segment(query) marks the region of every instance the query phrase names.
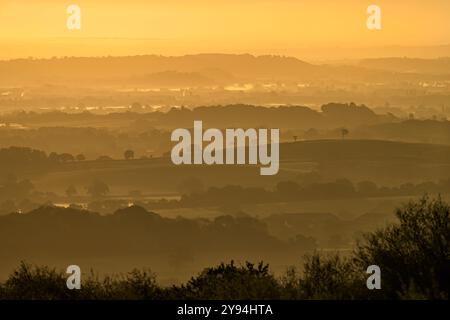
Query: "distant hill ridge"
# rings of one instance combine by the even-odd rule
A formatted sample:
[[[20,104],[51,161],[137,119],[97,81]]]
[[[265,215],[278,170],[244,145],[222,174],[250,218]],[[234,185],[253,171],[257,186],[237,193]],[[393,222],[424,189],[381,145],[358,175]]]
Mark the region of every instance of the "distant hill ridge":
[[[450,69],[448,59],[427,60],[423,59],[379,59],[363,60],[358,66],[344,66],[314,65],[293,57],[271,55],[255,56],[248,54],[199,54],[195,55],[173,56],[148,55],[117,57],[70,57],[46,59],[21,59],[0,61],[0,84],[23,84],[62,83],[66,84],[78,81],[90,81],[100,84],[107,84],[128,83],[133,79],[140,79],[140,84],[146,84],[146,76],[149,84],[157,84],[158,76],[164,78],[164,72],[175,72],[171,75],[176,78],[188,75],[192,76],[192,85],[205,84],[205,79],[211,79],[206,84],[229,83],[236,81],[302,81],[344,79],[364,79],[368,81],[378,81],[395,72],[403,73],[450,74]],[[186,79],[181,83],[186,85]]]
[[[364,59],[360,61],[359,66],[373,69],[377,69],[395,72],[404,73],[438,74],[450,74],[450,57],[445,57],[434,59],[429,59],[407,58],[392,57],[390,58]]]

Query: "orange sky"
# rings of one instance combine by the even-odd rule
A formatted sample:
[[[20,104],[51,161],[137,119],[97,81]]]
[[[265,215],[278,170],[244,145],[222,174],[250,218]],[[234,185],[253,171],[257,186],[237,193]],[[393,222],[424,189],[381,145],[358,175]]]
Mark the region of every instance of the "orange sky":
[[[365,47],[393,45],[409,46],[450,45],[450,1],[446,0],[335,0],[173,0],[71,0],[0,0],[0,58],[10,58],[28,56],[103,55],[145,54],[150,53],[175,55],[202,52],[235,52],[295,54],[296,48],[345,47]],[[366,27],[366,7],[371,4],[378,4],[382,10],[382,31],[369,31]],[[66,29],[67,6],[72,3],[80,5],[82,12],[82,28],[78,31],[70,31]]]

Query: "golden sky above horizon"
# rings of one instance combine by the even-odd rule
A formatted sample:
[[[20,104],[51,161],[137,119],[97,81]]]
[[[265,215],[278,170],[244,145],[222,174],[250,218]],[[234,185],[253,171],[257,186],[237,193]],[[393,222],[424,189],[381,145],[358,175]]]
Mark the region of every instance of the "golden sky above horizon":
[[[290,49],[305,47],[362,47],[397,46],[429,46],[450,44],[450,0],[374,0],[370,1],[358,0],[208,0],[107,0],[42,0],[38,1],[20,0],[0,0],[0,58],[11,58],[29,56],[94,55],[128,55],[149,53],[178,55],[187,53],[210,52],[289,53]],[[367,8],[371,3],[380,6],[382,14],[382,30],[371,31],[366,28]],[[68,30],[66,26],[67,14],[66,9],[72,3],[81,7],[81,30]]]

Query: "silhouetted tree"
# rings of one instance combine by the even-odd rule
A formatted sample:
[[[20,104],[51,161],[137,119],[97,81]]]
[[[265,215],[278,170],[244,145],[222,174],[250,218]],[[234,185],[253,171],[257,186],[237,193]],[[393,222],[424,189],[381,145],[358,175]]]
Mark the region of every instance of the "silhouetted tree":
[[[298,282],[298,286],[300,298],[305,299],[359,299],[366,296],[368,290],[365,286],[364,276],[364,272],[360,272],[356,271],[350,259],[344,258],[336,254],[326,255],[322,255],[315,253],[309,256],[305,256],[305,261],[303,265],[303,273]]]
[[[269,266],[261,262],[257,265],[247,262],[245,266],[236,266],[232,260],[228,265],[223,263],[216,267],[211,268],[207,268],[198,276],[190,280],[186,285],[181,288],[181,297],[199,299],[276,299],[280,297],[280,288],[278,283],[274,277],[269,271]]]
[[[75,159],[73,155],[68,153],[63,153],[59,155],[60,162],[67,162],[74,161]]]
[[[79,154],[76,156],[76,160],[78,161],[82,161],[86,160],[86,158],[83,154]]]
[[[125,151],[124,154],[124,158],[127,160],[133,159],[134,157],[134,151],[129,149]]]
[[[102,197],[106,195],[110,192],[110,190],[107,184],[101,181],[97,180],[87,187],[87,193],[93,197]]]
[[[9,174],[2,183],[0,181],[0,199],[23,199],[28,197],[34,189],[34,185],[31,181],[27,179],[23,180],[19,180],[14,174]]]
[[[365,241],[359,244],[355,255],[355,259],[361,270],[372,264],[378,265],[382,271],[383,287],[383,293],[389,298],[413,298],[448,299],[450,288],[450,206],[439,198],[433,199],[426,196],[419,200],[410,202],[395,211],[399,223],[366,235]]]
[[[59,156],[56,152],[52,152],[48,155],[50,156],[48,157],[50,161],[55,162],[59,162],[60,160]]]
[[[3,290],[4,290],[7,299],[30,299],[28,300],[37,299],[47,300],[52,299],[69,299],[72,292],[68,290],[65,284],[65,277],[63,273],[47,267],[34,267],[28,263],[21,262],[20,266],[11,274],[5,283]]]
[[[130,107],[135,110],[138,109],[142,109],[142,107],[141,103],[137,102],[133,102]]]
[[[59,162],[57,163],[73,161],[75,160],[75,158],[72,154],[68,153],[56,154],[58,153],[52,152],[49,156],[49,160],[50,160],[53,162]]]

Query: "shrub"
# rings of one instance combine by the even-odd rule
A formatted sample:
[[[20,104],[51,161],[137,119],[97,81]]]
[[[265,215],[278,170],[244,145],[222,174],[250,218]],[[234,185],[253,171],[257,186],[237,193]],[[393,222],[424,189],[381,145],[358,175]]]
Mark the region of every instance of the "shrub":
[[[231,263],[226,264],[222,263],[217,267],[207,268],[198,276],[190,280],[187,284],[182,286],[177,292],[178,298],[191,299],[228,299],[232,300],[241,299],[278,299],[280,296],[280,287],[277,281],[273,275],[269,273],[269,266],[261,262],[257,265],[248,262],[243,266],[236,266],[232,260]]]
[[[418,297],[432,299],[448,299],[450,280],[450,208],[448,204],[442,201],[440,197],[433,199],[425,196],[418,201],[413,201],[396,210],[399,223],[366,235],[364,241],[358,245],[355,254],[355,263],[362,267],[375,264],[381,268],[382,274],[382,290],[387,298]]]
[[[301,299],[346,299],[365,298],[365,294],[367,290],[365,283],[364,273],[355,270],[355,266],[349,258],[343,258],[337,254],[329,255],[321,255],[317,253],[310,256],[306,256],[306,260],[304,264],[304,269],[302,277],[298,281],[299,290]]]
[[[67,290],[66,283],[66,277],[61,273],[47,267],[34,267],[24,262],[21,262],[20,266],[11,274],[5,283],[2,290],[2,299],[8,299],[12,300],[17,299],[36,300],[34,299],[43,300],[64,299],[68,299],[73,296],[73,291]]]

